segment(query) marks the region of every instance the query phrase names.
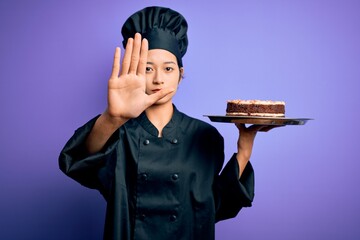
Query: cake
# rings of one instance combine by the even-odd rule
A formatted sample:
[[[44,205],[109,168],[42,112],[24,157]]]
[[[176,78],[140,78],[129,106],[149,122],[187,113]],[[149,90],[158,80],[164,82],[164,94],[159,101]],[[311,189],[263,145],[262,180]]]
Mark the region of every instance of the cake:
[[[251,116],[272,117],[285,117],[285,101],[258,100],[229,100],[227,102],[226,115],[231,116]]]

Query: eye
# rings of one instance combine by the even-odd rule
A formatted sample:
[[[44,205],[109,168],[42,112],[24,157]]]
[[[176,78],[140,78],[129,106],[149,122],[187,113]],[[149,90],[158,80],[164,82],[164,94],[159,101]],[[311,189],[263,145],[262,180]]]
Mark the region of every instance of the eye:
[[[146,67],[146,73],[154,72],[152,71],[154,70],[150,67]]]
[[[166,67],[165,70],[166,72],[170,72],[174,70],[172,67]]]

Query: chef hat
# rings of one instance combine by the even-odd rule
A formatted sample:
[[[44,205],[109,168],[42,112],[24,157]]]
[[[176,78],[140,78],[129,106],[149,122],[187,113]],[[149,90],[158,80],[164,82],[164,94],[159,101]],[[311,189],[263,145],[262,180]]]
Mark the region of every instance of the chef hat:
[[[149,43],[149,50],[154,49],[163,49],[172,53],[176,56],[179,66],[182,67],[182,58],[186,52],[188,43],[187,34],[187,23],[184,17],[179,13],[169,8],[157,7],[147,7],[131,15],[125,22],[122,28],[121,32],[124,38],[123,43],[124,49],[129,38],[133,38],[136,33],[140,33],[142,37],[147,39]]]

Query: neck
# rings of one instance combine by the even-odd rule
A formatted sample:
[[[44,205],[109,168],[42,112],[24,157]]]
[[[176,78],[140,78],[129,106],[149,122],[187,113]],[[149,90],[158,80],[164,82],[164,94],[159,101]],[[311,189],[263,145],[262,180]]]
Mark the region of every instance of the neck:
[[[147,116],[149,120],[157,129],[159,133],[159,137],[163,136],[162,135],[162,130],[171,119],[174,111],[173,106],[171,102],[167,102],[169,103],[158,105],[153,105],[147,109],[145,111]]]

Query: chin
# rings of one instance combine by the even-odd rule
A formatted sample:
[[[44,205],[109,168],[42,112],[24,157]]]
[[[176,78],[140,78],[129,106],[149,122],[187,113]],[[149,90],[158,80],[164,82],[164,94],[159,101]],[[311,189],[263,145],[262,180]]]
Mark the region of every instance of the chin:
[[[161,105],[164,105],[169,103],[169,101],[167,101],[160,99],[162,100],[159,100],[153,104],[159,106]]]
[[[168,95],[160,99],[156,102],[155,103],[154,105],[161,105],[168,104],[172,104],[172,99],[174,95],[175,94],[172,94]]]
[[[161,105],[172,104],[172,98],[171,98],[168,96],[165,97],[161,99],[154,103],[156,104],[153,105]]]

